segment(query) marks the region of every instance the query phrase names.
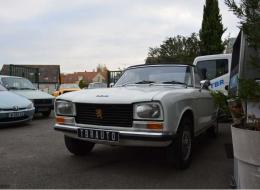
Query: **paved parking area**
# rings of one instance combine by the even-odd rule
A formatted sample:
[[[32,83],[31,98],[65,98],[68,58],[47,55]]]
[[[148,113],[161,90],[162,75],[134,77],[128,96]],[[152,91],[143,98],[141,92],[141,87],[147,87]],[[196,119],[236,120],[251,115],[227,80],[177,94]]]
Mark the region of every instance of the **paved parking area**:
[[[160,149],[123,147],[116,147],[101,145],[97,145],[89,156],[85,157],[75,157],[68,152],[65,147],[62,134],[53,130],[54,117],[46,119],[40,118],[35,120],[28,125],[4,128],[0,128],[0,188],[105,188],[228,188],[232,173],[232,168],[233,160],[228,157],[225,148],[225,144],[231,144],[231,138],[229,124],[222,124],[220,127],[220,137],[216,140],[210,138],[206,135],[203,135],[196,140],[193,158],[193,162],[190,168],[184,171],[179,171],[171,167],[166,161],[166,155],[164,150]]]

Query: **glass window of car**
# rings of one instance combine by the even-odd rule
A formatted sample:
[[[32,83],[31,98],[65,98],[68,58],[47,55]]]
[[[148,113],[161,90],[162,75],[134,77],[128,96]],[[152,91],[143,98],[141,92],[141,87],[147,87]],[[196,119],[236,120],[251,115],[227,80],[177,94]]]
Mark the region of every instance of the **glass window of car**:
[[[78,84],[61,84],[60,87],[60,89],[65,88],[79,88]]]
[[[6,90],[1,84],[0,87],[0,91],[6,91]]]
[[[15,77],[3,77],[2,80],[3,86],[9,90],[35,90],[35,87],[34,86],[28,79]]]
[[[125,71],[121,78],[118,81],[115,86],[119,86],[129,84],[134,84],[142,82],[148,82],[160,84],[169,82],[174,81],[187,84],[188,86],[192,86],[192,80],[190,66],[181,66],[175,65],[177,66],[153,66],[141,67],[131,68]]]
[[[218,59],[216,60],[209,60],[201,61],[197,62],[197,68],[201,71],[202,77],[203,80],[207,79],[210,80],[218,77],[228,73],[228,59]]]

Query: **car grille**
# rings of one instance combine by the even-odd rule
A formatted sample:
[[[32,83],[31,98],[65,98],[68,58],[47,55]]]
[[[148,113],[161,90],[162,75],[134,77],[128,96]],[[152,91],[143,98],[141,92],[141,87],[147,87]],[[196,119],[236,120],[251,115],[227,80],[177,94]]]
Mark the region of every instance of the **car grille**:
[[[28,118],[28,116],[22,116],[24,117],[12,118],[2,118],[0,119],[0,123],[3,122],[9,122],[16,121],[20,121],[24,120]]]
[[[52,103],[52,99],[35,99],[33,100],[34,104],[35,105],[51,105]]]
[[[133,106],[130,104],[87,104],[77,103],[76,106],[76,122],[80,124],[102,125],[107,126],[129,127],[132,127],[133,119]]]
[[[26,110],[28,108],[24,107],[26,108],[20,108],[16,109],[12,108],[2,109],[0,109],[0,111],[17,111]]]

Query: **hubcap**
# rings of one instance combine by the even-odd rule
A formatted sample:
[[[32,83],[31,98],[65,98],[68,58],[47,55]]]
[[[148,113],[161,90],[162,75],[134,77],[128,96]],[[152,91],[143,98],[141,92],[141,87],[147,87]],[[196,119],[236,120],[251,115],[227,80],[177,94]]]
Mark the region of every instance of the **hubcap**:
[[[189,131],[185,131],[183,132],[182,141],[182,156],[184,160],[187,160],[189,158],[191,151],[191,135]]]

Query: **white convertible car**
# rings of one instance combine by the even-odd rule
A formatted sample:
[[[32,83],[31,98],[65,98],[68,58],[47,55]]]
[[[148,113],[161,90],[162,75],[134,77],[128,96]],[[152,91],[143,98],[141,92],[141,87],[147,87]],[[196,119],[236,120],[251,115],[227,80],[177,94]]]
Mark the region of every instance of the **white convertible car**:
[[[58,97],[55,103],[56,120],[55,129],[64,132],[66,146],[70,152],[76,155],[85,155],[91,151],[95,144],[104,144],[126,146],[135,146],[166,147],[176,166],[183,169],[188,167],[191,161],[193,138],[197,136],[206,130],[215,136],[218,130],[217,117],[217,111],[212,98],[208,90],[209,82],[205,81],[201,82],[199,73],[195,67],[190,65],[172,64],[158,64],[156,65],[139,65],[130,67],[124,71],[124,73],[113,88],[86,90],[65,94]]]

